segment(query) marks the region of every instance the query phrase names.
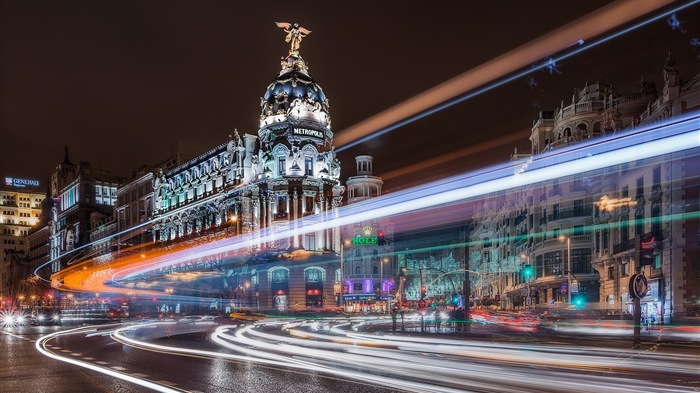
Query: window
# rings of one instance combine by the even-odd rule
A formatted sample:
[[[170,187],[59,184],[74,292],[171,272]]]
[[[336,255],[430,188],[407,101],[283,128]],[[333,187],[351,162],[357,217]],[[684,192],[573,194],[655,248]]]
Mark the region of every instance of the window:
[[[628,276],[629,274],[629,263],[624,263],[622,264],[621,265],[621,276],[624,277]]]
[[[279,176],[283,176],[286,175],[286,157],[279,157],[278,164],[278,174]]]
[[[614,270],[614,266],[610,266],[609,268],[608,266],[608,279],[611,280],[615,278]]]
[[[355,269],[355,274],[357,275],[361,275],[362,273],[362,267],[360,266],[356,266]]]
[[[315,240],[315,234],[311,233],[312,234],[305,234],[304,241],[304,249],[309,250],[314,250],[316,249]]]
[[[571,269],[573,274],[580,273],[590,273],[592,269],[591,262],[591,254],[590,249],[587,248],[583,249],[571,249]]]
[[[313,158],[311,157],[305,157],[305,175],[309,176],[313,176]]]
[[[620,234],[620,239],[621,243],[626,243],[629,239],[629,215],[624,216],[620,217],[620,224],[619,228]]]
[[[578,217],[583,216],[585,215],[583,205],[583,200],[579,200],[581,199],[577,200],[574,200],[574,216]]]
[[[652,181],[652,183],[654,187],[660,187],[661,179],[661,166],[657,166],[653,168]]]
[[[635,210],[635,233],[636,235],[640,235],[644,233],[644,212],[643,208],[639,208]]]
[[[561,266],[562,262],[561,251],[557,251],[553,252],[545,253],[544,258],[544,276],[556,275],[560,275],[562,272],[562,268]]]
[[[644,193],[644,181],[643,177],[639,177],[636,181],[636,192],[635,197],[638,198],[642,197]]]
[[[380,274],[380,270],[379,266],[375,265],[372,268],[372,274],[374,275],[378,275]]]
[[[552,220],[558,220],[560,215],[560,204],[555,204],[553,205]]]

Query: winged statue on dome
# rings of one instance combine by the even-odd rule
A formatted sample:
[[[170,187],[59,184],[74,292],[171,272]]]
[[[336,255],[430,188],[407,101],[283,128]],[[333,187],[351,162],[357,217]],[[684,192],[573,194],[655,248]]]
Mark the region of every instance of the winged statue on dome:
[[[297,23],[275,22],[278,27],[282,28],[287,35],[284,42],[291,42],[290,55],[294,54],[298,54],[299,47],[300,43],[304,37],[311,33],[311,31],[301,26]]]

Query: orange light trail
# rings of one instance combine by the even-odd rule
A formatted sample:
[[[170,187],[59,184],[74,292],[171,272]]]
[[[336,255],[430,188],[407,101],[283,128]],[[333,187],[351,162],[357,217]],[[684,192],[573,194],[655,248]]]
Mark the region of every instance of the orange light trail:
[[[673,2],[672,0],[634,1],[620,0],[591,13],[530,42],[523,45],[464,73],[340,132],[334,137],[334,144],[338,150],[342,147],[435,106],[537,62],[577,44],[581,40],[587,40],[602,34]]]

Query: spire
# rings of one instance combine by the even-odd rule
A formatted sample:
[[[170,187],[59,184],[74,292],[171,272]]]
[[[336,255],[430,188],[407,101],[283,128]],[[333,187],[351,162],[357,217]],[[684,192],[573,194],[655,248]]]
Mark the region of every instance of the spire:
[[[65,154],[63,163],[73,165],[70,161],[69,159],[68,152],[68,147],[67,144],[64,148]]]

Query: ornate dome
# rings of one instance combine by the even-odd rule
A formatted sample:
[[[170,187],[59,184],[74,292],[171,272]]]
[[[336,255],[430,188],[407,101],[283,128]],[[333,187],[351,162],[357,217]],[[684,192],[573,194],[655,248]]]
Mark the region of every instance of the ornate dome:
[[[301,57],[295,54],[291,54],[281,62],[282,68],[280,73],[267,88],[265,93],[261,100],[261,127],[282,121],[294,120],[319,122],[321,126],[330,128],[329,109],[329,103],[322,89],[310,76],[306,65]]]

